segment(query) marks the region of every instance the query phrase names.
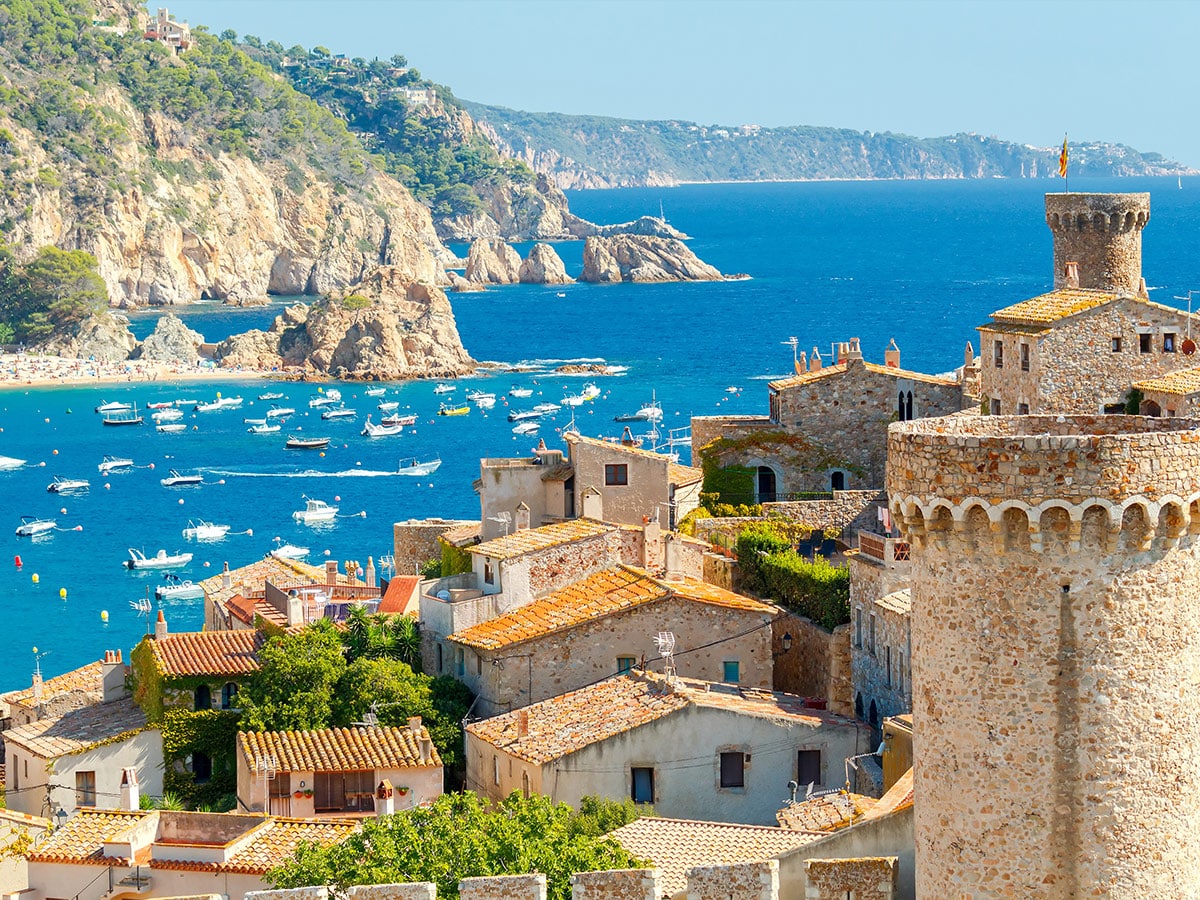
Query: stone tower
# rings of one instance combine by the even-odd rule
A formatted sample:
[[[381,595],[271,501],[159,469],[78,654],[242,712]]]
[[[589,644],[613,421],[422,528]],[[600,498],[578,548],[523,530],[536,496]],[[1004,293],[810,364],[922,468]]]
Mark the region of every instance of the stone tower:
[[[1112,898],[1116,900],[1175,900],[1200,891],[1200,621],[1200,420],[1115,416],[953,417],[893,424],[889,430],[887,486],[893,517],[912,543],[912,662],[917,896],[923,898]]]
[[[1141,233],[1150,218],[1150,193],[1109,194],[1047,193],[1045,197],[1046,221],[1054,235],[1054,289],[1073,287],[1141,293]],[[1067,272],[1067,263],[1078,264],[1078,284]]]

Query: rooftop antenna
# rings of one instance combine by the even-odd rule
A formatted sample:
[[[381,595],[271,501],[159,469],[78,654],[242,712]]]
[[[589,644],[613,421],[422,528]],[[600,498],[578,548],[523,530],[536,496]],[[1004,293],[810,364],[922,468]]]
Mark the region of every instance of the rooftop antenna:
[[[1187,332],[1185,341],[1181,348],[1185,355],[1190,355],[1194,353],[1196,349],[1196,345],[1193,341],[1191,336],[1192,316],[1192,298],[1196,290],[1189,290],[1186,296],[1175,296],[1174,299],[1187,302],[1188,317],[1187,322]]]
[[[153,605],[149,598],[149,586],[146,586],[146,597],[135,601],[130,601],[130,607],[139,615],[144,617],[146,622],[146,635],[151,634],[150,623],[150,619]]]
[[[502,511],[496,516],[488,517],[488,520],[503,524],[505,528],[505,536],[508,536],[512,520],[511,514],[507,511]]]
[[[668,684],[674,684],[676,680],[676,669],[674,664],[673,655],[676,641],[674,633],[669,631],[664,631],[657,634],[654,641],[664,662],[664,674]]]
[[[798,362],[798,347],[799,341],[797,336],[790,336],[786,341],[780,342],[783,345],[790,345],[793,350],[793,355],[794,369]]]
[[[352,726],[361,727],[376,727],[380,724],[377,714],[378,702],[372,702],[370,709],[364,715],[362,721],[356,721],[351,723]]]
[[[261,780],[266,812],[270,813],[270,799],[267,784],[275,779],[277,772],[277,759],[272,753],[255,757],[253,769],[255,776]]]

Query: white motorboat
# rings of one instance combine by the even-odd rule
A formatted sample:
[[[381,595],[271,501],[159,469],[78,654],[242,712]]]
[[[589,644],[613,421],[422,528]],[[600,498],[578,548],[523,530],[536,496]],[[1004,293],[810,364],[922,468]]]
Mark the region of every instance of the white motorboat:
[[[146,404],[146,408],[154,410],[159,410],[173,408],[173,403],[170,401],[160,401],[158,402],[151,402]]]
[[[540,423],[533,421],[525,421],[518,424],[512,428],[512,433],[521,435],[534,433],[538,431],[540,427]]]
[[[263,401],[270,401],[283,399],[284,395],[282,392],[267,392],[258,396],[258,400]]]
[[[293,513],[293,519],[303,524],[309,524],[332,521],[336,518],[339,507],[329,505],[322,501],[306,498],[306,508]]]
[[[268,424],[264,423],[252,425],[247,431],[256,434],[271,434],[281,432],[281,425],[277,424]]]
[[[209,541],[223,539],[230,529],[230,525],[218,525],[202,520],[189,520],[188,527],[182,530],[183,538],[201,541]]]
[[[152,414],[152,419],[157,423],[175,422],[184,419],[184,414],[180,409],[174,408],[166,408],[158,411]]]
[[[454,385],[443,383],[439,383],[435,385],[433,392],[435,394],[441,394],[450,393],[456,390],[456,386]]]
[[[487,399],[495,400],[497,395],[476,389],[471,391],[466,394],[466,399],[472,402],[476,402]]]
[[[31,537],[48,532],[53,531],[57,526],[56,520],[50,519],[42,519],[32,516],[21,516],[21,524],[15,529],[15,534],[19,536],[27,536]]]
[[[593,400],[600,396],[601,392],[600,388],[595,383],[589,382],[583,385],[580,394],[587,400]]]
[[[274,418],[290,416],[295,414],[296,410],[293,408],[283,407],[276,405],[272,405],[271,409],[266,414],[266,418],[270,419]]]
[[[369,414],[362,430],[362,435],[373,438],[377,437],[392,436],[402,433],[403,427],[399,425],[377,425],[372,423]]]
[[[185,475],[174,469],[170,469],[168,477],[160,479],[160,483],[165,487],[186,486],[200,485],[203,481],[202,475],[194,474]]]
[[[514,410],[509,413],[507,417],[508,421],[513,422],[517,422],[541,418],[543,413],[536,410],[522,411],[518,411]]]
[[[98,471],[102,474],[106,475],[114,471],[132,468],[134,465],[133,459],[106,455],[98,466]]]
[[[90,482],[84,479],[67,479],[60,476],[54,476],[52,483],[48,485],[47,491],[53,493],[67,493],[86,490],[90,489]]]
[[[331,439],[327,437],[320,437],[306,438],[290,434],[284,446],[289,449],[324,449],[328,447]]]
[[[318,408],[335,404],[341,401],[341,394],[339,390],[335,389],[321,392],[311,398],[308,404],[310,408]]]
[[[437,470],[441,464],[440,458],[423,462],[413,458],[406,460],[401,460],[399,466],[397,474],[409,476],[422,476],[431,474]]]
[[[365,390],[366,396],[373,397],[377,397],[384,396],[386,392],[386,388],[380,387],[375,388],[369,388]]]
[[[657,422],[661,420],[663,416],[663,410],[652,392],[652,401],[644,405],[637,411],[636,415],[639,419],[652,422]]]
[[[491,397],[485,396],[474,401],[475,405],[482,410],[492,409],[495,406],[496,400],[495,396]]]
[[[508,393],[511,396],[515,398],[527,398],[532,396],[532,388],[522,388],[515,386],[513,386]]]
[[[382,418],[381,423],[384,426],[398,425],[402,427],[408,427],[416,424],[417,417],[414,413],[407,415],[396,415],[386,416]]]
[[[252,418],[248,417],[243,419],[243,424],[252,425],[267,425],[267,418]]]
[[[562,408],[561,405],[550,402],[546,402],[537,405],[533,407],[533,410],[540,413],[547,414],[558,412]]]
[[[237,408],[241,406],[243,402],[242,397],[234,397],[222,398],[218,397],[215,401],[198,403],[193,409],[198,412],[206,412]]]
[[[160,424],[156,426],[156,431],[162,433],[180,433],[186,431],[187,425],[181,422],[176,422],[174,423]]]
[[[321,418],[325,420],[350,419],[355,418],[357,414],[356,410],[350,409],[340,406],[336,408],[328,409],[321,413]]]
[[[25,464],[27,460],[4,456],[0,456],[0,471],[17,469]]]
[[[398,409],[399,403],[394,401],[380,402],[377,407],[380,412],[392,412]]]
[[[269,556],[279,559],[292,560],[302,559],[310,554],[310,549],[290,544],[284,544],[280,543],[274,550],[270,551]]]
[[[195,399],[175,399],[173,402],[176,407],[194,406],[199,405],[202,401]]]
[[[105,402],[95,407],[95,412],[103,414],[108,413],[132,411],[133,407],[132,403],[120,402],[115,401],[113,402]]]
[[[128,548],[130,558],[124,561],[124,566],[130,570],[171,568],[185,565],[191,562],[193,553],[178,553],[170,555],[163,549],[159,550],[155,556],[149,558],[142,552],[133,548]]]
[[[562,404],[571,407],[579,407],[589,399],[580,394],[578,395],[567,395],[562,398]]]
[[[725,389],[725,392],[731,394],[735,394],[739,392],[740,388],[736,386],[730,386]]]
[[[191,580],[181,580],[178,576],[168,572],[163,574],[164,583],[155,588],[155,595],[158,600],[182,600],[203,599],[205,590],[198,584],[194,584]]]

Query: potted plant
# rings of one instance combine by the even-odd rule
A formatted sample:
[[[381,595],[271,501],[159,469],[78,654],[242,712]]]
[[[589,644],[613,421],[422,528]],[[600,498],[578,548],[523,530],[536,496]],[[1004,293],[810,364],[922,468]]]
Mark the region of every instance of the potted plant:
[[[293,795],[296,800],[300,799],[304,797],[305,793],[303,790],[297,789]]]
[[[398,794],[403,797],[409,793],[410,789],[408,786],[401,786],[397,788]]]
[[[308,788],[303,791],[303,796],[308,799],[311,799],[314,795],[312,788]]]

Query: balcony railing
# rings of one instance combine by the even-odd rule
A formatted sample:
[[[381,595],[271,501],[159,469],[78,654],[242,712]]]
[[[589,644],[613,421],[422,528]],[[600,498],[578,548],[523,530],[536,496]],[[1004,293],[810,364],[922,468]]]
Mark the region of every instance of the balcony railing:
[[[908,542],[872,532],[858,530],[859,550],[862,555],[872,559],[886,566],[892,566],[899,562],[907,562],[910,558],[910,548]]]

